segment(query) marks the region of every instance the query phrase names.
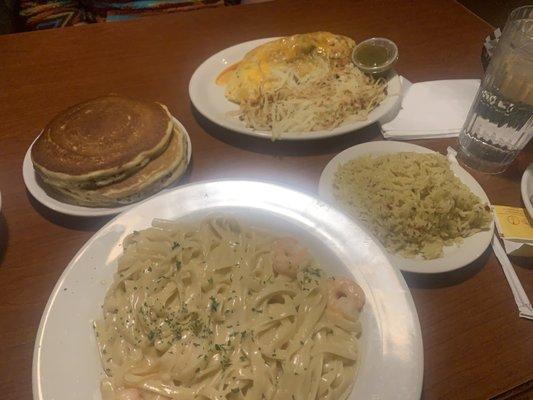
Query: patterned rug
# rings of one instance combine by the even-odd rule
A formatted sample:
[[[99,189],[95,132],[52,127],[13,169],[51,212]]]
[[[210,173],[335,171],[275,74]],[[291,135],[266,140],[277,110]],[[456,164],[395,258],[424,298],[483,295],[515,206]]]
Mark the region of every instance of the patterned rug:
[[[34,1],[20,0],[20,13],[22,30],[34,30],[54,28],[99,22],[104,22],[135,18],[178,11],[186,11],[209,7],[239,4],[242,0],[109,0],[38,0]]]

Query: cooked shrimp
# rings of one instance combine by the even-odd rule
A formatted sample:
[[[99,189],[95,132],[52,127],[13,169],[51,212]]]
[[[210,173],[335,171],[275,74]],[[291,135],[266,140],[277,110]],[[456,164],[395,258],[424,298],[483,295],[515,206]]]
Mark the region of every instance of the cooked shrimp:
[[[299,268],[308,266],[311,261],[311,257],[307,249],[300,244],[297,240],[291,237],[277,239],[274,243],[273,248],[273,268],[276,273],[295,278]]]
[[[338,278],[330,281],[329,293],[328,297],[327,308],[332,312],[340,315],[344,318],[349,320],[356,321],[357,319],[358,313],[362,308],[365,302],[365,296],[363,291],[359,285],[350,279],[344,278]]]

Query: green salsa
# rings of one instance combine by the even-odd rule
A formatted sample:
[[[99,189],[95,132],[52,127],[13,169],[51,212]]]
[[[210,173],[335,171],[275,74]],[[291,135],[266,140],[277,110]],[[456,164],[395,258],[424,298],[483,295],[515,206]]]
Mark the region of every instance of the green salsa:
[[[386,47],[374,44],[364,44],[359,47],[357,47],[355,52],[354,57],[361,65],[368,67],[375,67],[383,65],[389,60],[389,52]]]

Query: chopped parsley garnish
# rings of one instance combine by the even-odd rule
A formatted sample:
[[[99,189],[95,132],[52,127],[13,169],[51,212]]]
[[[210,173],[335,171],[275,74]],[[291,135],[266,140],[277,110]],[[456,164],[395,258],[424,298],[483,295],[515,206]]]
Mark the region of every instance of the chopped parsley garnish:
[[[216,312],[220,304],[214,296],[211,296],[210,299],[211,303],[210,304],[210,309],[215,312]]]
[[[191,319],[189,323],[189,328],[193,333],[196,336],[198,336],[202,330],[203,326],[203,323],[198,319],[198,315],[194,312],[191,316]]]
[[[224,354],[222,357],[220,362],[223,370],[227,369],[231,364],[231,363],[228,356]]]
[[[182,327],[180,325],[176,325],[174,329],[174,335],[177,340],[181,340],[182,336]]]
[[[307,272],[312,275],[319,277],[321,277],[321,270],[317,268],[313,268],[310,267],[306,268],[306,272]]]

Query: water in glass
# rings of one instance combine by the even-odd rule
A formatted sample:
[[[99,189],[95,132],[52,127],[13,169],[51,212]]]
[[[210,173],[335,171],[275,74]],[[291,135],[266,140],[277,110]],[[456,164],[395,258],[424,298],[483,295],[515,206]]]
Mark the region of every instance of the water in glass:
[[[459,160],[481,171],[495,173],[504,171],[533,135],[533,7],[522,7],[512,13],[503,33],[459,137]]]

